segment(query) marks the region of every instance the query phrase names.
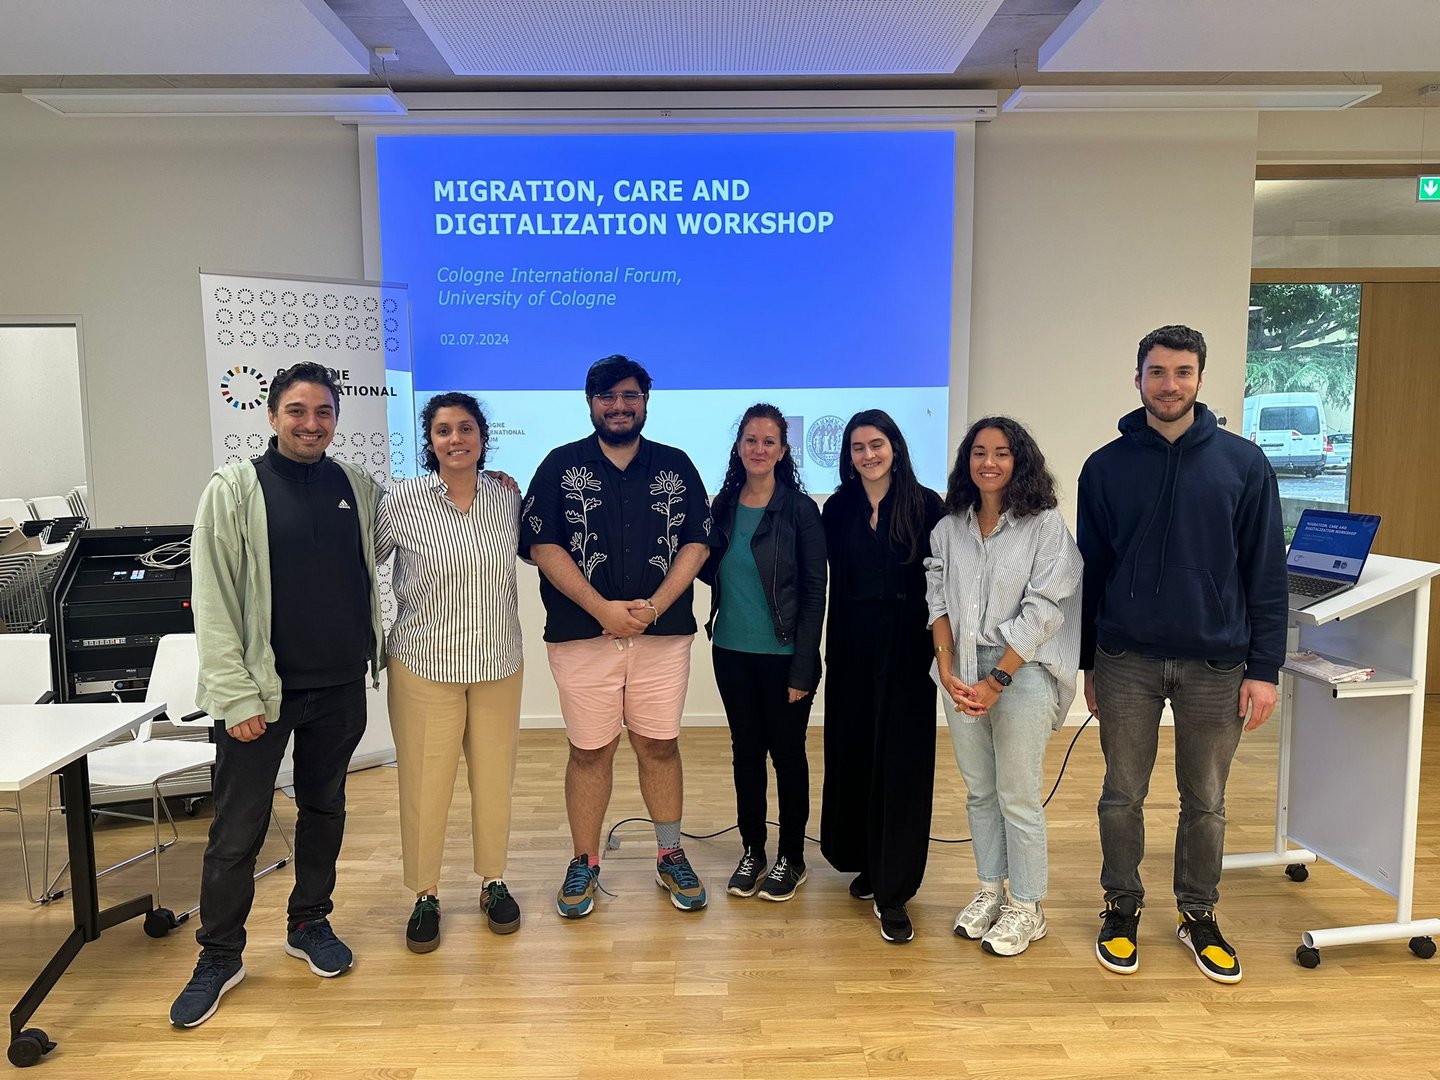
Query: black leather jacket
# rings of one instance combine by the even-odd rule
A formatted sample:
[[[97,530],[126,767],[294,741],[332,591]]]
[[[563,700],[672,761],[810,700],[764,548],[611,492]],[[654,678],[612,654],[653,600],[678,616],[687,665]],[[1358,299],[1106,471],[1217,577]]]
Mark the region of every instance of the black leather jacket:
[[[818,507],[809,496],[778,484],[750,544],[772,617],[777,642],[796,646],[787,683],[792,689],[814,691],[820,679],[820,642],[824,618],[827,572],[825,536]],[[711,587],[711,612],[705,628],[711,637],[721,601],[718,573],[734,527],[735,504],[731,501],[714,520],[720,543],[713,547],[698,577]]]

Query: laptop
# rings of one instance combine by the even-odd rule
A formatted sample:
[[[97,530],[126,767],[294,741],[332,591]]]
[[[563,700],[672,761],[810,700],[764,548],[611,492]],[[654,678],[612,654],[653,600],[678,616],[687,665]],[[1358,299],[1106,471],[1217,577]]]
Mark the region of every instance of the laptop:
[[[1361,574],[1381,520],[1379,516],[1313,509],[1307,509],[1302,512],[1286,558],[1290,609],[1302,609],[1353,588]]]

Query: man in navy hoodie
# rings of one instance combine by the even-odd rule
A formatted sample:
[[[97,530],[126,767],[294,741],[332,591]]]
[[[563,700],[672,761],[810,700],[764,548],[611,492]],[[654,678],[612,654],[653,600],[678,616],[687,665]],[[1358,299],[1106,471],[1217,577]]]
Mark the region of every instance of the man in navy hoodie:
[[[1084,558],[1081,656],[1087,706],[1098,717],[1106,772],[1098,809],[1105,905],[1095,954],[1103,968],[1125,975],[1138,970],[1138,920],[1145,895],[1138,869],[1144,853],[1144,804],[1157,751],[1160,716],[1167,698],[1173,710],[1180,809],[1174,856],[1174,889],[1179,910],[1178,939],[1191,949],[1202,972],[1219,982],[1239,982],[1242,966],[1215,921],[1225,828],[1225,786],[1241,733],[1264,724],[1274,709],[1288,616],[1282,515],[1275,475],[1260,447],[1218,427],[1215,415],[1198,400],[1207,353],[1202,334],[1186,326],[1165,326],[1145,336],[1139,344],[1135,381],[1143,406],[1119,420],[1120,437],[1089,456],[1079,480],[1078,542]]]

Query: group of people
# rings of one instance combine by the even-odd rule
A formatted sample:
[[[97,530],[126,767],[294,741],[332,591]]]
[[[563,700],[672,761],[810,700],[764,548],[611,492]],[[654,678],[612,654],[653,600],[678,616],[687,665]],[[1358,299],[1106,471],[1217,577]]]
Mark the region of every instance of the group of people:
[[[425,475],[383,490],[362,470],[327,457],[340,403],[328,370],[303,362],[276,376],[266,404],[275,436],[263,457],[217,470],[197,510],[193,544],[195,618],[201,670],[198,704],[223,724],[201,893],[200,960],[170,1013],[176,1027],[202,1024],[244,975],[245,927],[277,769],[293,733],[297,826],[285,950],[323,978],[344,973],[354,957],[328,923],[344,821],[346,768],[365,725],[365,682],[385,666],[397,759],[404,886],[417,897],[404,931],[409,949],[428,953],[441,943],[440,875],[446,822],[462,752],[470,781],[473,857],[488,927],[501,935],[520,928],[521,910],[505,879],[523,664],[517,593],[517,555],[539,567],[547,653],[569,741],[564,795],[574,849],[554,902],[562,918],[588,917],[600,892],[602,832],[621,735],[628,737],[657,844],[655,882],[682,912],[705,908],[708,892],[682,848],[683,771],[678,744],[694,634],[693,579],[709,583],[713,671],[730,726],[740,857],[726,892],[788,902],[805,882],[810,786],[805,740],[825,644],[824,767],[819,850],[877,917],[885,941],[912,940],[907,904],[920,889],[929,848],[938,690],[966,791],[977,882],[953,929],[992,955],[1015,956],[1046,935],[1047,839],[1041,785],[1047,738],[1065,719],[1083,671],[1085,703],[1098,719],[1106,768],[1099,813],[1105,907],[1095,955],[1110,972],[1137,971],[1144,809],[1165,701],[1174,709],[1180,816],[1174,856],[1179,935],[1209,978],[1235,983],[1242,968],[1216,922],[1227,773],[1243,729],[1259,726],[1273,710],[1287,614],[1282,525],[1275,477],[1259,447],[1223,431],[1198,397],[1205,363],[1204,337],[1185,326],[1163,326],[1139,342],[1135,380],[1142,406],[1120,419],[1120,437],[1090,456],[1080,477],[1077,544],[1058,509],[1057,485],[1032,434],[1010,417],[983,417],[964,434],[944,497],[919,483],[903,433],[883,410],[859,411],[844,428],[838,486],[820,509],[801,485],[783,412],[763,402],[745,411],[714,503],[685,452],[643,437],[652,377],[623,355],[598,360],[585,377],[593,434],[548,453],[524,495],[507,475],[485,471],[488,421],[473,396],[438,394],[422,412]],[[387,641],[381,628],[375,566],[392,560],[397,613]],[[769,764],[776,775],[779,829],[771,863],[767,825]]]

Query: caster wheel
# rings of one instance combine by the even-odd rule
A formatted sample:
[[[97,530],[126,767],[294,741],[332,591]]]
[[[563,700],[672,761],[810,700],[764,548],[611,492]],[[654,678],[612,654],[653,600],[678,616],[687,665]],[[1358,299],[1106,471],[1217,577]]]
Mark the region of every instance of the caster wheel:
[[[1309,876],[1309,869],[1305,864],[1297,863],[1288,865],[1285,870],[1286,875],[1294,882],[1303,882],[1307,880]]]
[[[1425,936],[1411,938],[1408,944],[1411,952],[1419,958],[1427,960],[1435,956],[1436,952],[1436,945],[1432,938]]]
[[[170,909],[160,908],[147,913],[144,919],[143,928],[146,935],[152,938],[162,938],[179,925],[174,914]]]
[[[44,1055],[56,1048],[42,1029],[31,1028],[23,1031],[9,1046],[7,1056],[11,1064],[20,1068],[30,1067],[38,1063]]]
[[[1296,949],[1296,960],[1303,968],[1312,969],[1318,967],[1321,961],[1319,950],[1314,948],[1302,945]]]

